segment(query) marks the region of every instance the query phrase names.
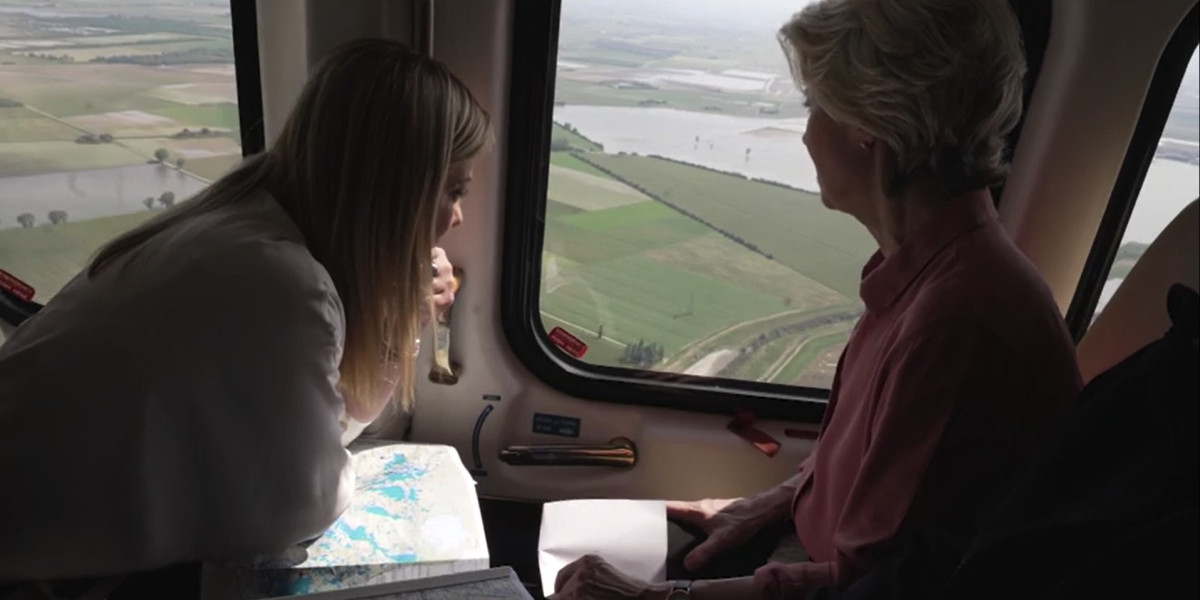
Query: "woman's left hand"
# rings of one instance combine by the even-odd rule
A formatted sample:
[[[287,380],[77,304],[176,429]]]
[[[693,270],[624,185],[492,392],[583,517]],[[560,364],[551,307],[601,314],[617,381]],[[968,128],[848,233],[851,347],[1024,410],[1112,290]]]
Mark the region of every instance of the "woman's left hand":
[[[446,310],[453,304],[457,290],[457,284],[454,277],[453,267],[442,248],[434,247],[432,254],[432,266],[436,268],[436,273],[433,277],[431,288],[433,306],[435,314],[440,314]],[[432,317],[423,310],[421,321],[422,328],[427,325]]]
[[[635,579],[619,571],[601,557],[588,554],[563,568],[558,574],[555,585],[555,593],[546,600],[660,600],[666,597],[669,587],[664,583],[653,584]]]

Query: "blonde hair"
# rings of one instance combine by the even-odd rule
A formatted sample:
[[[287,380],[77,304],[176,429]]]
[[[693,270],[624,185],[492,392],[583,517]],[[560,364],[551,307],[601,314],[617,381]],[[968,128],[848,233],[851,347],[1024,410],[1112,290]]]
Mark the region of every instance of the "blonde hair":
[[[886,167],[884,191],[890,194],[902,188],[912,173],[923,168],[938,177],[950,192],[963,192],[1000,183],[1007,172],[1006,136],[1017,124],[1021,113],[1025,62],[1018,23],[1005,0],[823,0],[807,7],[781,28],[778,36],[797,82],[808,98],[838,122],[858,127],[884,142],[891,151],[891,164]]]
[[[464,84],[439,62],[414,52],[395,40],[370,39],[352,42],[335,50],[311,76],[275,143],[195,196],[108,243],[97,253],[88,269],[91,276],[158,234],[199,215],[246,202],[263,192],[271,193],[295,221],[312,255],[329,272],[342,302],[346,320],[346,339],[340,370],[340,385],[347,407],[377,406],[388,387],[383,378],[396,372],[396,396],[405,410],[410,406],[416,378],[412,355],[419,332],[419,312],[428,300],[437,211],[450,166],[482,153],[492,136],[488,116]]]

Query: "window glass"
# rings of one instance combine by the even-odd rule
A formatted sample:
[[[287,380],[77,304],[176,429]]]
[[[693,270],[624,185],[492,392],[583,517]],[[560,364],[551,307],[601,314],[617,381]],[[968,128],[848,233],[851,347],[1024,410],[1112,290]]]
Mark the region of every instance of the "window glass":
[[[807,2],[767,0],[731,4],[722,0],[564,0],[562,6],[540,300],[542,322],[547,332],[561,327],[588,346],[581,360],[592,364],[828,388],[843,344],[862,309],[857,297],[860,268],[876,247],[870,235],[851,218],[821,206],[814,169],[802,141],[807,115],[775,35],[778,28]]]
[[[1156,154],[1148,170],[1113,263],[1104,286],[1094,315],[1098,315],[1146,248],[1186,205],[1200,197],[1200,75],[1198,71],[1197,56],[1194,52],[1183,79],[1157,148]]]
[[[241,153],[229,0],[57,0],[0,0],[0,268],[34,286],[37,301],[44,303],[83,267],[99,245],[177,202],[184,201],[239,161]]]

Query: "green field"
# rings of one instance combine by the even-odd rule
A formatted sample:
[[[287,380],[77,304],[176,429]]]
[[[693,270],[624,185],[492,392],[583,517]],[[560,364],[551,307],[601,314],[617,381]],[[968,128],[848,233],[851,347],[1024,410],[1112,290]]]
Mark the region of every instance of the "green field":
[[[583,161],[570,152],[561,151],[551,152],[551,164],[561,167],[600,177],[608,177],[607,175],[590,164]]]
[[[224,40],[208,38],[189,38],[181,35],[182,41],[166,41],[159,43],[140,42],[131,44],[125,41],[122,45],[107,44],[86,46],[80,45],[69,47],[55,48],[43,51],[32,50],[29,52],[46,53],[70,56],[76,62],[87,62],[99,57],[155,55],[170,52],[178,52],[196,48],[204,48],[217,49],[228,48],[230,44],[229,40]]]
[[[723,377],[785,383],[790,383],[809,365],[819,352],[829,345],[846,339],[851,326],[848,322],[835,325],[823,326],[811,331],[783,336],[769,342],[757,350],[745,361],[721,373]]]
[[[588,348],[583,360],[592,364],[612,366],[620,366],[620,358],[623,354],[626,344],[612,339],[607,333],[605,339],[598,338],[596,330],[586,330],[543,311],[543,324],[547,332],[556,327],[561,327],[574,335],[587,344]]]
[[[669,359],[704,339],[745,322],[780,314],[849,306],[847,299],[834,291],[760,255],[748,251],[709,228],[660,203],[649,201],[614,208],[587,211],[552,201],[548,206],[545,244],[544,266],[541,305],[547,328],[562,326],[591,344],[598,343],[587,359],[597,364],[617,365],[623,346],[640,340],[663,345]],[[605,340],[595,338],[600,325],[604,326]]]
[[[544,243],[545,250],[564,256],[580,264],[601,263],[639,254],[709,233],[709,229],[658,205],[647,202],[604,210],[580,213],[554,219],[548,223]],[[625,211],[635,211],[644,216],[647,209],[657,212],[659,218],[632,225],[620,231],[607,231],[576,217],[596,218],[601,226],[606,220],[615,220],[622,217],[609,213]]]
[[[606,176],[597,176],[577,170],[552,164],[549,171],[548,198],[584,210],[602,210],[647,201],[647,197],[631,188]]]
[[[713,351],[742,349],[763,334],[825,315],[843,315],[857,307],[858,268],[876,246],[854,221],[824,208],[814,195],[650,157],[561,153],[553,154],[544,242],[541,308],[545,328],[563,327],[590,345],[587,362],[620,367],[625,345],[641,341],[665,347],[664,361],[651,368],[681,371]],[[818,325],[812,330],[789,334],[761,347],[723,376],[783,382],[797,378],[824,349],[846,338],[851,322]],[[677,205],[676,208],[652,199],[611,205],[617,180],[605,174],[607,169],[619,178]],[[718,228],[755,243],[764,251],[755,252],[721,233]]]
[[[239,116],[236,104],[226,102],[207,104],[187,104],[153,96],[177,84],[194,84],[206,94],[226,92],[233,84],[230,75],[196,73],[189,70],[118,64],[59,63],[40,66],[20,65],[0,66],[0,98],[12,99],[26,106],[0,108],[0,177],[122,166],[143,162],[155,148],[146,148],[147,143],[182,150],[192,149],[214,154],[229,154],[238,152]],[[138,137],[172,135],[185,127],[194,129],[209,128],[228,132],[229,138],[199,138],[146,143]],[[73,141],[83,132],[115,134],[117,141],[110,144],[77,144]],[[69,119],[70,126],[54,119]],[[214,159],[211,171],[220,167]]]
[[[145,158],[115,144],[78,144],[72,141],[40,141],[36,142],[0,143],[0,177],[28,175],[57,172],[67,170],[81,170],[112,167],[143,163]]]
[[[63,124],[22,107],[6,107],[0,109],[0,143],[5,143],[35,141],[72,141],[78,137],[79,132]]]
[[[696,342],[687,348],[685,352],[675,356],[666,368],[670,370],[679,370],[685,368],[707,354],[723,349],[740,348],[747,346],[761,335],[769,334],[772,330],[802,322],[817,317],[840,314],[855,309],[853,304],[843,303],[815,309],[806,308],[816,304],[806,304],[804,308],[786,311],[756,320],[745,321]]]
[[[228,81],[220,76],[199,74],[183,69],[170,69],[121,64],[68,63],[46,65],[8,66],[0,70],[0,97],[10,98],[59,117],[137,110],[155,113],[161,109],[172,109],[187,105],[151,96],[149,92],[161,86],[194,83],[204,83]]]
[[[148,211],[130,214],[55,225],[43,225],[30,228],[6,229],[0,230],[0,267],[27,282],[36,289],[36,299],[44,303],[82,269],[95,251],[108,240],[138,225],[157,213]]]
[[[552,140],[559,139],[563,140],[573,149],[588,152],[599,151],[603,150],[601,146],[576,133],[565,128],[562,124],[554,123],[552,130]]]
[[[706,273],[715,279],[737,281],[752,292],[777,299],[783,308],[798,309],[814,305],[823,305],[844,301],[843,295],[834,290],[796,272],[785,265],[768,259],[737,246],[731,249],[731,242],[720,234],[710,231],[705,234],[671,246],[650,251],[647,256],[689,271]]]
[[[870,235],[852,217],[826,209],[815,194],[779,187],[661,159],[629,155],[589,154],[586,159],[651,193],[686,210],[715,225],[741,237],[792,270],[850,297],[857,296],[861,266],[877,247]]]
[[[839,331],[831,329],[832,333],[828,333],[811,337],[805,341],[799,350],[771,380],[775,383],[786,384],[795,384],[802,374],[811,367],[814,360],[823,352],[833,346],[845,342],[849,335],[853,323],[845,323]],[[832,383],[833,372],[824,373],[828,379],[821,384],[826,387]]]
[[[59,38],[55,41],[65,42],[71,45],[67,47],[55,47],[42,51],[55,53],[77,47],[103,47],[150,44],[186,41],[204,39],[189,35],[174,33],[143,33],[137,34],[102,35]]]
[[[156,113],[160,110],[172,108],[176,103],[152,97],[124,87],[115,87],[101,86],[93,88],[85,85],[78,85],[74,82],[56,82],[26,93],[15,96],[27,104],[59,117],[66,117],[90,114],[136,110]]]
[[[210,181],[214,181],[225,174],[241,161],[242,158],[240,154],[227,155],[192,159],[190,159],[186,162],[186,170]]]
[[[741,94],[733,92],[711,92],[691,90],[651,89],[621,89],[589,82],[561,79],[556,86],[555,101],[571,105],[633,106],[646,105],[698,112],[704,111],[737,116],[759,116],[757,102],[779,103],[779,98],[760,94]],[[779,113],[771,116],[781,118],[802,117],[808,113],[800,102],[792,101],[778,104]]]
[[[240,126],[238,109],[236,104],[228,103],[190,105],[171,102],[169,106],[156,109],[149,112],[174,119],[194,127],[206,127],[233,130],[236,138]]]
[[[641,256],[631,255],[581,267],[576,276],[565,278],[565,282],[543,298],[542,310],[594,332],[603,323],[607,335],[627,343],[640,339],[664,345],[668,353],[677,351],[700,337],[746,319],[766,315],[779,310],[779,303],[749,292],[735,282],[719,281],[703,275],[689,272]]]

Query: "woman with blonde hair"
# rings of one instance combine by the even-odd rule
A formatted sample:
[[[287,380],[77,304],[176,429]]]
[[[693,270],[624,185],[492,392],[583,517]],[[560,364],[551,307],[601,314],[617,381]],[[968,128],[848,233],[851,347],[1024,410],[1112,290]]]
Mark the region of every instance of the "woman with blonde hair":
[[[322,533],[346,506],[352,477],[342,432],[376,417],[392,398],[406,408],[411,401],[415,377],[413,353],[422,323],[454,300],[451,267],[435,241],[462,220],[460,200],[466,195],[473,161],[490,144],[490,119],[463,83],[437,62],[390,40],[362,40],[340,47],[313,73],[275,143],[203,191],[103,247],[88,266],[0,349],[0,582],[104,576],[205,559],[233,558],[279,550]]]
[[[1033,455],[1081,387],[1072,341],[1049,289],[999,224],[989,189],[1004,179],[1006,140],[1021,116],[1024,61],[1018,24],[1005,0],[821,0],[805,8],[780,30],[780,39],[810,109],[804,140],[816,169],[825,205],[853,216],[875,237],[880,250],[864,265],[860,293],[866,309],[841,357],[817,445],[790,480],[750,498],[669,503],[669,516],[699,529],[704,539],[683,558],[684,577],[703,577],[719,558],[735,558],[748,569],[718,568],[708,581],[653,584],[631,580],[597,557],[584,558],[559,572],[556,599],[755,599],[802,598],[822,586],[847,587],[920,532],[935,529],[965,541],[976,528],[988,502]],[[754,539],[781,523],[793,529],[807,560],[765,563],[775,545],[755,549]]]

